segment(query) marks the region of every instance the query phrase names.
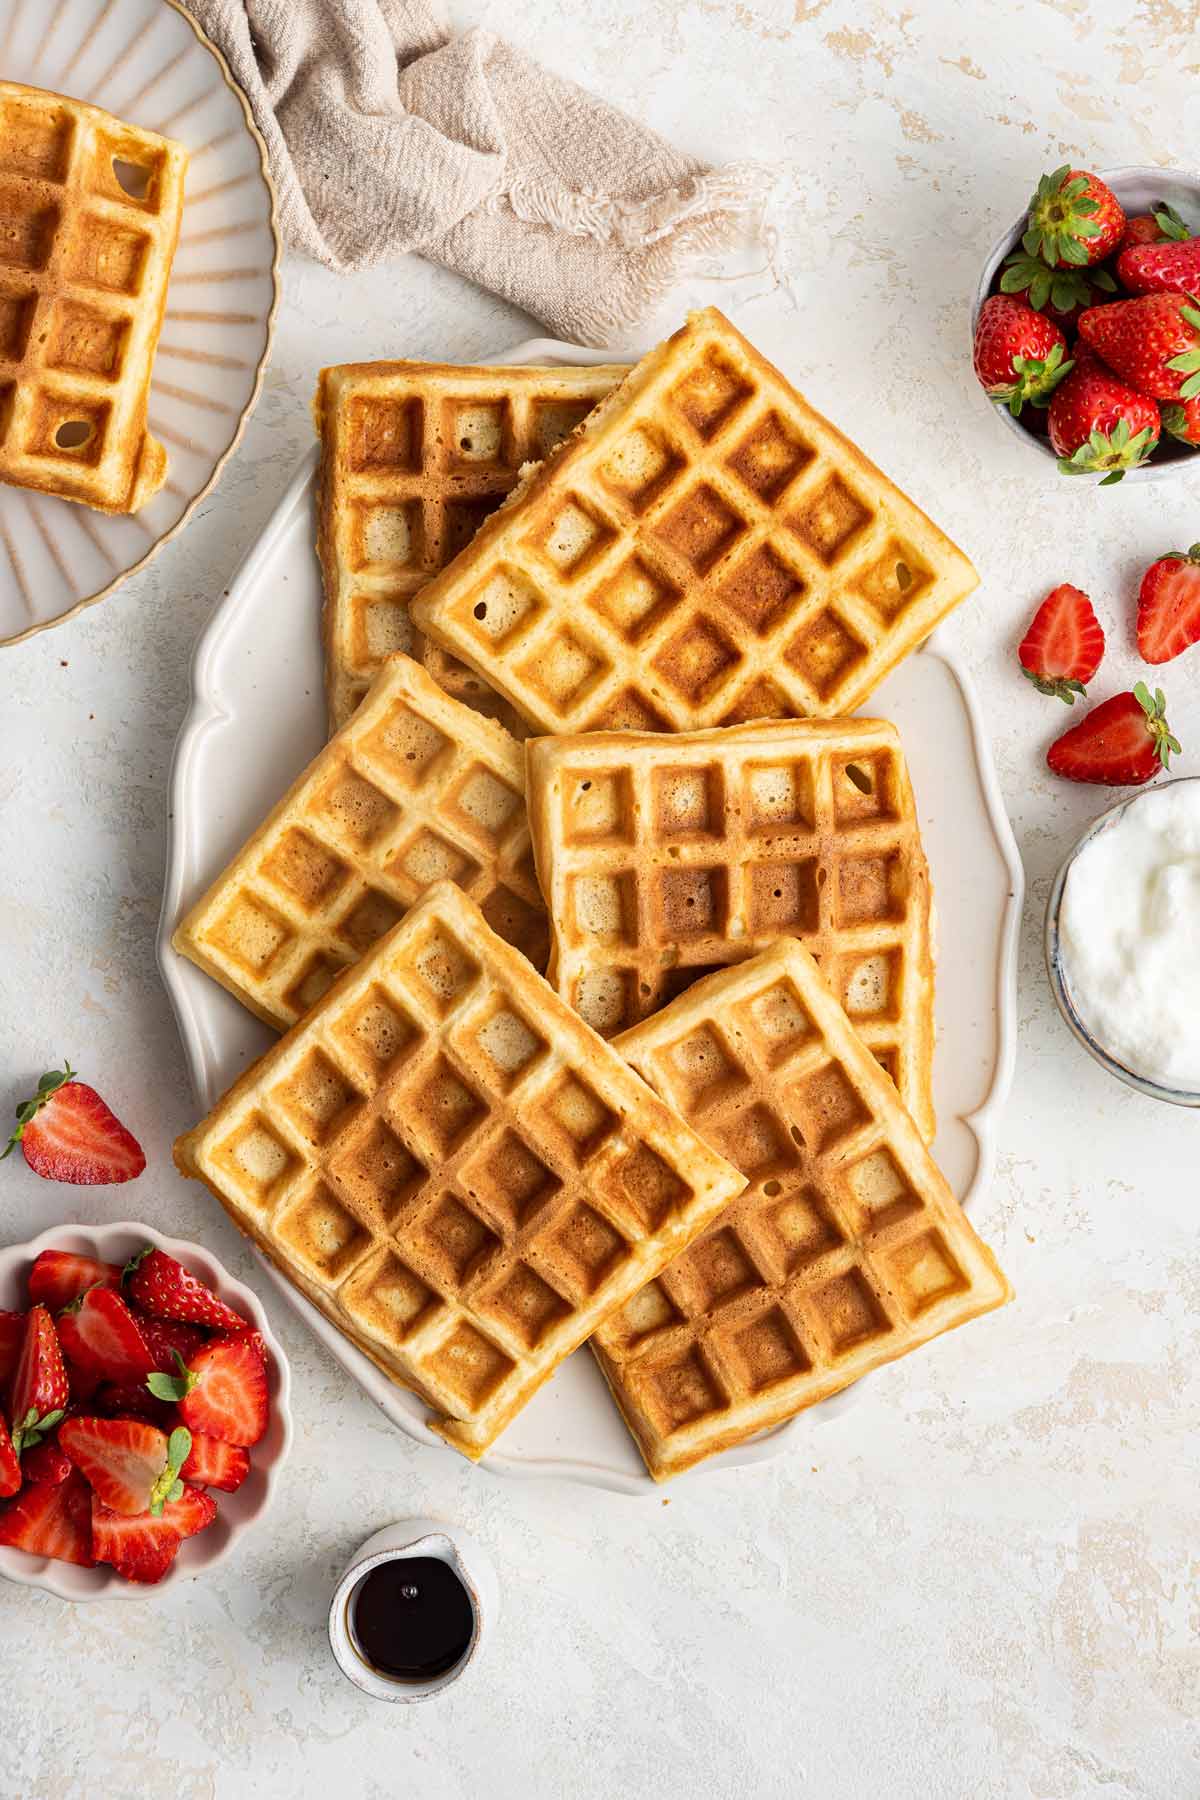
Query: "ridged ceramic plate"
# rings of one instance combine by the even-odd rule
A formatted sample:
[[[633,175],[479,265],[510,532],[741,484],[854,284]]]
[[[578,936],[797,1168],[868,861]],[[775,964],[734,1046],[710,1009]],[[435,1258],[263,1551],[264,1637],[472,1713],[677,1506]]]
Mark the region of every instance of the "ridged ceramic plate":
[[[315,451],[306,459],[198,644],[192,674],[192,703],[178,742],[172,776],[168,862],[158,946],[159,963],[174,1006],[199,1106],[204,1112],[275,1036],[227,992],[173,950],[169,938],[176,923],[324,741],[325,719],[320,621],[323,588],[315,556]],[[939,1128],[934,1154],[965,1205],[987,1188],[994,1161],[993,1126],[1010,1081],[1015,1029],[1015,947],[1024,881],[969,677],[938,632],[892,674],[862,711],[893,719],[906,746],[936,898],[938,926],[937,1043],[934,1076]],[[558,1476],[628,1493],[659,1491],[647,1473],[590,1353],[581,1349],[565,1363],[512,1424],[482,1466],[511,1475]],[[343,1367],[404,1432],[453,1456],[427,1428],[423,1402],[392,1383],[269,1263],[266,1272]],[[678,1478],[690,1485],[712,1469],[771,1458],[876,1387],[870,1377],[792,1421]],[[603,356],[550,340],[535,340],[493,359],[500,363],[590,363]]]
[[[173,0],[0,0],[0,71],[4,78],[93,103],[126,120],[182,142],[191,152],[181,232],[151,384],[148,426],[169,452],[167,483],[136,516],[114,517],[15,487],[0,486],[0,644],[13,643],[103,597],[150,558],[184,524],[236,445],[259,390],[269,349],[277,292],[278,239],[265,148],[224,59]]]

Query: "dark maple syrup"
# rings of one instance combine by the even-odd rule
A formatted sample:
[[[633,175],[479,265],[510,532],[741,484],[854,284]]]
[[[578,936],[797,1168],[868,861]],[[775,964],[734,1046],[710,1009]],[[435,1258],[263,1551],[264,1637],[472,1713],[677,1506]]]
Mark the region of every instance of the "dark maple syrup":
[[[348,1604],[348,1623],[355,1650],[376,1672],[392,1680],[417,1683],[433,1681],[457,1665],[469,1647],[474,1629],[474,1613],[470,1598],[455,1570],[447,1563],[431,1556],[386,1561],[367,1573],[352,1591]]]

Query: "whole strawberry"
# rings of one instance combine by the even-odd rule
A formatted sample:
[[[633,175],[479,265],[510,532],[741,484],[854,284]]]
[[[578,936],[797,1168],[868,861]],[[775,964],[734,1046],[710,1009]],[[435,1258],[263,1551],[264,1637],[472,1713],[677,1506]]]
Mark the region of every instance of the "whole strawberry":
[[[1,1161],[20,1143],[27,1165],[45,1179],[88,1185],[121,1183],[138,1176],[145,1167],[145,1157],[138,1143],[92,1087],[75,1079],[75,1072],[67,1062],[62,1070],[49,1071],[40,1078],[35,1096],[17,1107],[17,1125],[0,1157]]]
[[[1160,664],[1171,660],[1200,639],[1200,546],[1199,542],[1186,551],[1170,551],[1147,568],[1140,585],[1137,619],[1138,652],[1147,663]]]
[[[1059,459],[1059,471],[1068,474],[1100,473],[1103,478],[1099,485],[1110,485],[1122,479],[1125,472],[1142,464],[1158,443],[1161,423],[1157,403],[1119,380],[1089,353],[1076,357],[1076,366],[1055,392],[1049,408],[1050,443]]]
[[[1074,704],[1076,695],[1083,695],[1101,663],[1105,648],[1104,633],[1087,594],[1066,582],[1052,590],[1037,611],[1017,652],[1022,671],[1040,693]]]
[[[1169,292],[1193,295],[1200,291],[1200,238],[1183,241],[1165,242],[1136,246],[1122,252],[1117,261],[1117,271],[1123,285],[1133,296]]]
[[[142,1310],[161,1318],[178,1320],[225,1332],[239,1332],[247,1329],[247,1322],[177,1261],[161,1250],[148,1246],[126,1265],[125,1284],[128,1295]]]
[[[1200,309],[1189,295],[1158,293],[1089,309],[1080,317],[1079,330],[1083,341],[1123,380],[1144,394],[1160,399],[1187,399],[1200,392]]]
[[[1161,408],[1162,422],[1165,429],[1182,442],[1200,447],[1200,395],[1195,395],[1185,401],[1167,404]]]
[[[1119,245],[1125,229],[1125,214],[1112,190],[1094,174],[1064,166],[1040,179],[1030,203],[1027,229],[1021,240],[1026,252],[1057,268],[1088,266],[1102,261]]]
[[[1125,229],[1118,247],[1119,253],[1134,247],[1164,242],[1186,240],[1192,235],[1180,215],[1166,202],[1158,201],[1149,213],[1127,216]]]
[[[1083,719],[1054,742],[1047,753],[1047,764],[1053,772],[1073,781],[1109,785],[1141,785],[1168,767],[1171,754],[1180,752],[1180,745],[1170,732],[1165,715],[1165,697],[1160,689],[1152,697],[1144,683],[1138,683],[1132,692],[1121,693],[1093,708]]]
[[[1026,401],[1045,408],[1053,391],[1071,368],[1064,332],[1052,320],[1032,308],[1025,299],[1003,294],[989,296],[981,309],[974,340],[974,368],[977,377],[993,401],[1007,406],[1012,416],[1017,417]]]

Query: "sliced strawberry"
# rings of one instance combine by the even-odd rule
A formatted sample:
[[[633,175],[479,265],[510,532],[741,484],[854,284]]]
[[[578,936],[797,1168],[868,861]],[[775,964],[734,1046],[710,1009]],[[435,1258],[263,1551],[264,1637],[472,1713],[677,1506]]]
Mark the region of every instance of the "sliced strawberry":
[[[19,1142],[28,1166],[42,1178],[89,1185],[121,1183],[138,1176],[146,1165],[141,1147],[93,1088],[77,1080],[68,1062],[62,1070],[51,1071],[41,1077],[36,1095],[17,1109],[17,1125],[0,1157],[6,1157]]]
[[[1104,655],[1105,636],[1087,594],[1065,582],[1054,588],[1040,606],[1017,652],[1022,670],[1039,692],[1073,704],[1076,694],[1084,694]]]
[[[262,1357],[251,1343],[228,1338],[211,1342],[195,1356],[190,1368],[180,1364],[178,1376],[151,1375],[147,1384],[157,1397],[177,1401],[180,1420],[191,1430],[237,1445],[250,1446],[260,1440],[267,1427],[268,1405],[266,1370]]]
[[[122,1274],[121,1266],[68,1252],[45,1250],[35,1259],[28,1278],[28,1293],[31,1304],[44,1304],[51,1313],[57,1314],[92,1287],[119,1288]]]
[[[16,1493],[22,1485],[23,1475],[22,1464],[13,1445],[4,1417],[0,1414],[0,1497],[7,1497]],[[36,1456],[36,1450],[29,1453]]]
[[[121,1295],[103,1286],[86,1291],[60,1314],[57,1325],[60,1343],[74,1368],[120,1384],[142,1383],[156,1365],[135,1319]]]
[[[12,1380],[11,1411],[13,1444],[18,1454],[37,1443],[61,1420],[69,1399],[68,1382],[53,1321],[45,1307],[37,1305],[28,1312],[22,1348]]]
[[[269,1353],[262,1334],[258,1329],[249,1328],[235,1333],[224,1333],[210,1341],[213,1342],[226,1342],[251,1346],[260,1357],[266,1366],[269,1362]]]
[[[16,1367],[25,1333],[27,1315],[22,1312],[0,1310],[0,1390],[5,1386]]]
[[[184,1482],[181,1495],[164,1506],[162,1517],[178,1531],[180,1536],[185,1539],[195,1535],[207,1528],[217,1518],[217,1506],[215,1500],[199,1488]]]
[[[1171,660],[1200,639],[1200,544],[1195,544],[1187,551],[1172,551],[1155,561],[1146,571],[1140,585],[1137,619],[1137,639],[1139,652],[1145,662],[1158,665]]]
[[[90,1501],[87,1485],[76,1472],[60,1483],[32,1482],[0,1513],[0,1543],[37,1555],[85,1566],[93,1566]]]
[[[64,1449],[106,1506],[127,1515],[149,1510],[159,1515],[165,1502],[173,1496],[180,1468],[190,1449],[190,1433],[176,1429],[169,1437],[152,1425],[137,1420],[81,1417],[63,1421],[59,1436]]]
[[[154,1247],[148,1247],[130,1261],[125,1270],[126,1292],[142,1309],[158,1317],[185,1321],[210,1329],[234,1333],[247,1329],[247,1323],[175,1259]]]
[[[247,1449],[193,1431],[191,1451],[180,1472],[184,1481],[229,1492],[237,1491],[249,1472],[250,1463]]]
[[[73,1466],[69,1458],[56,1439],[49,1439],[24,1452],[21,1461],[21,1468],[26,1480],[56,1484],[66,1480]]]
[[[174,1358],[177,1353],[186,1363],[206,1342],[204,1333],[199,1327],[172,1319],[161,1319],[139,1309],[133,1309],[142,1335],[152,1359],[154,1368],[164,1373],[172,1373],[176,1366]]]
[[[1109,785],[1141,785],[1169,766],[1170,755],[1181,748],[1170,732],[1165,715],[1165,697],[1159,689],[1152,697],[1144,683],[1138,683],[1132,692],[1121,693],[1093,708],[1080,722],[1060,737],[1049,749],[1046,760],[1052,771],[1070,780]]]
[[[144,1382],[136,1384],[101,1383],[95,1392],[92,1403],[95,1410],[108,1417],[131,1417],[144,1420],[165,1430],[169,1428],[173,1418],[172,1407],[151,1395]]]
[[[183,1540],[175,1526],[163,1516],[155,1517],[148,1512],[127,1515],[108,1508],[94,1492],[91,1501],[91,1537],[96,1560],[109,1564],[126,1580],[143,1584],[152,1584],[160,1581],[172,1565]]]

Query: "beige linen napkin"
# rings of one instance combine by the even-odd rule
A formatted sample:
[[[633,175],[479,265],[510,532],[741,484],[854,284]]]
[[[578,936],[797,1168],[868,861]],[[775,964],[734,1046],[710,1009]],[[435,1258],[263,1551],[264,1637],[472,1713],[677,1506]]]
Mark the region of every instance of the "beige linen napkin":
[[[721,249],[759,229],[770,175],[754,162],[713,170],[680,153],[651,131],[481,29],[451,38],[431,0],[186,0],[201,25],[220,46],[248,97],[269,150],[285,241],[342,272],[416,251],[470,278],[540,318],[555,335],[599,345],[640,322],[695,256]]]

